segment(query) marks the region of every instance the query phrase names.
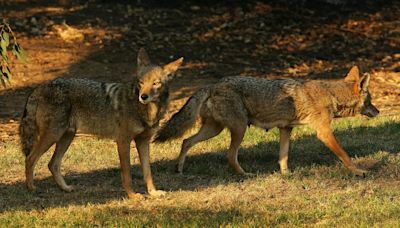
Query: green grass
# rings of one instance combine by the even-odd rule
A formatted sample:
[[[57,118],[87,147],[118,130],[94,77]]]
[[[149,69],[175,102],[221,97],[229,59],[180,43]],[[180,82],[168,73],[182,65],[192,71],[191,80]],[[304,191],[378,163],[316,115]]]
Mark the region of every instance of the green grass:
[[[152,145],[152,168],[156,185],[169,192],[165,197],[140,200],[127,200],[121,185],[118,158],[115,145],[112,141],[86,137],[77,137],[64,157],[62,169],[67,182],[76,186],[76,190],[71,193],[65,193],[58,189],[46,167],[52,153],[46,153],[36,165],[35,180],[39,192],[31,193],[26,190],[24,184],[24,158],[19,149],[19,140],[13,140],[0,144],[0,227],[87,226],[135,226],[163,226],[168,227],[191,226],[197,227],[214,226],[275,226],[296,227],[300,226],[343,227],[400,227],[400,115],[370,119],[354,118],[336,120],[333,125],[338,140],[357,165],[370,171],[367,177],[363,178],[352,176],[328,149],[316,139],[315,134],[307,127],[297,127],[293,132],[289,157],[289,165],[292,171],[292,176],[280,176],[278,163],[279,135],[276,129],[267,132],[250,127],[240,150],[239,161],[245,170],[257,175],[246,177],[235,174],[227,164],[225,151],[229,142],[229,135],[225,130],[220,136],[197,145],[190,151],[185,164],[184,175],[174,173],[175,159],[179,152],[181,140],[156,145]],[[138,191],[144,193],[145,189],[138,163],[137,152],[132,148],[132,171],[134,188]]]

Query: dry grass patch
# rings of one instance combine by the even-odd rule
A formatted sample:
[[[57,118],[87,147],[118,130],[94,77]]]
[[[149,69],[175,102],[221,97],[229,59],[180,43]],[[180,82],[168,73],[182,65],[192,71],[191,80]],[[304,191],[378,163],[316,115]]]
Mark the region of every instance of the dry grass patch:
[[[35,180],[39,189],[38,193],[29,193],[24,186],[24,159],[19,149],[18,140],[13,140],[0,144],[0,226],[22,226],[152,226],[157,225],[170,227],[183,226],[259,226],[263,225],[278,226],[373,226],[399,226],[398,216],[400,207],[400,115],[393,115],[368,120],[357,118],[335,120],[335,134],[342,145],[355,160],[358,165],[371,171],[366,178],[353,177],[343,166],[334,155],[317,140],[313,132],[307,127],[296,128],[293,135],[289,160],[289,165],[293,172],[291,176],[284,177],[279,174],[278,159],[278,132],[274,130],[268,132],[258,129],[250,128],[242,145],[239,160],[245,169],[256,174],[253,178],[235,175],[225,159],[225,151],[229,142],[229,135],[225,130],[220,136],[195,146],[189,153],[183,175],[174,173],[175,159],[179,152],[181,140],[156,145],[152,145],[152,167],[157,187],[168,191],[167,196],[160,198],[148,198],[143,201],[126,200],[121,184],[118,158],[115,145],[112,141],[83,137],[77,138],[65,156],[62,167],[67,182],[76,186],[76,190],[71,193],[65,193],[59,190],[50,175],[47,165],[52,153],[46,153],[37,164]],[[145,188],[140,172],[136,151],[132,147],[132,155],[134,188],[140,192],[144,192]]]

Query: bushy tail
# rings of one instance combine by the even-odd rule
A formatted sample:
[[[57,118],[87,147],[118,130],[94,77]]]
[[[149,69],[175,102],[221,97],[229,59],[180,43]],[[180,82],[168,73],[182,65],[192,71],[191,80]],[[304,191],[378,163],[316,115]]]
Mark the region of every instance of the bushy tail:
[[[33,145],[37,138],[38,131],[36,123],[36,112],[38,104],[38,102],[34,94],[31,94],[28,98],[23,114],[20,124],[19,132],[20,134],[21,145],[23,153],[27,156],[29,155],[33,147]]]
[[[189,129],[195,124],[198,115],[203,104],[210,95],[211,87],[206,87],[199,90],[193,95],[189,99],[185,104],[180,110],[180,111],[174,114],[170,120],[169,120],[162,126],[154,140],[156,142],[164,142],[171,139],[177,138],[181,136]]]

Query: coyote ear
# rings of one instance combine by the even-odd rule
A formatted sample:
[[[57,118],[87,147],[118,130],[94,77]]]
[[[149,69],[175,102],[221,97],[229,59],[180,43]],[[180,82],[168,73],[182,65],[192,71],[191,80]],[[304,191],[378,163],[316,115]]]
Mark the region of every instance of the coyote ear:
[[[345,78],[346,81],[357,81],[355,82],[359,81],[359,70],[357,66],[353,66],[350,70]]]
[[[140,48],[139,53],[138,51],[137,62],[137,67],[139,68],[149,65],[151,63],[149,57],[144,48]]]
[[[163,66],[163,70],[165,74],[165,75],[169,75],[175,72],[183,62],[183,57],[180,58],[174,61]]]
[[[368,88],[370,80],[370,75],[369,73],[365,73],[361,79],[360,80],[360,90],[364,92],[368,91]]]

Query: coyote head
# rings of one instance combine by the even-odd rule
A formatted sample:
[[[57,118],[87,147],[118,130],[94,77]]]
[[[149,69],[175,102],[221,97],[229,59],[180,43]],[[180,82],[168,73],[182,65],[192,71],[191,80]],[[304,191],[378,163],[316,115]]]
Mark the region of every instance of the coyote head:
[[[379,110],[371,103],[371,97],[368,89],[370,78],[370,74],[368,73],[364,73],[362,77],[360,79],[358,67],[357,66],[353,66],[348,74],[345,79],[346,81],[350,81],[354,82],[353,87],[353,89],[354,93],[358,95],[359,99],[359,101],[357,105],[358,107],[357,109],[360,113],[369,117],[374,117],[379,114]]]
[[[150,60],[145,50],[142,47],[139,51],[137,59],[137,83],[138,97],[139,101],[143,104],[147,104],[157,100],[164,90],[168,81],[173,78],[173,74],[179,67],[183,63],[183,58],[180,58],[172,62],[162,66],[153,65]]]

